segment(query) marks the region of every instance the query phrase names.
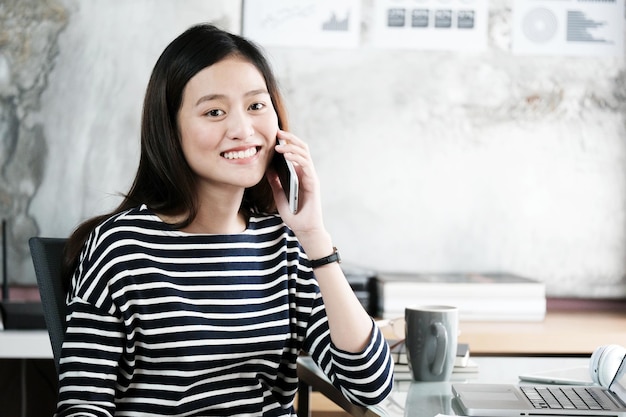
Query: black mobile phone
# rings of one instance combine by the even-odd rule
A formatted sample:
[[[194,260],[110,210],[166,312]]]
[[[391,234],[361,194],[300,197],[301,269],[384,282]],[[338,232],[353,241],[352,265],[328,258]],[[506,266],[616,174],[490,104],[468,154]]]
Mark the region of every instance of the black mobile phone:
[[[285,159],[284,155],[275,151],[272,163],[279,177],[280,181],[289,203],[290,211],[295,214],[298,210],[299,181],[293,163]],[[277,139],[277,143],[281,143],[281,141]]]

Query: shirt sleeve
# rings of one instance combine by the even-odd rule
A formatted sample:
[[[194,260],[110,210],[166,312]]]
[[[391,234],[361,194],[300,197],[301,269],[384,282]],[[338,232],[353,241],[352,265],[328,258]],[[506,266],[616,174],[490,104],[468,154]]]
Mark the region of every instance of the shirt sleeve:
[[[368,406],[379,404],[389,395],[393,387],[393,362],[390,355],[389,347],[380,330],[372,320],[372,330],[370,339],[366,347],[360,352],[353,353],[338,349],[331,341],[327,318],[321,295],[319,293],[315,299],[307,331],[304,347],[336,388],[340,390],[347,399],[356,404]]]
[[[74,275],[68,297],[65,335],[61,353],[59,375],[59,398],[56,417],[77,416],[109,417],[115,414],[115,395],[118,388],[118,372],[126,372],[132,374],[132,367],[120,361],[125,347],[126,337],[121,316],[113,307],[107,283],[107,278],[111,271],[102,265],[114,264],[102,253],[103,247],[97,245],[97,239],[92,235],[90,241],[83,250],[78,268]]]
[[[113,416],[115,412],[115,397],[117,378],[117,373],[120,369],[119,362],[123,349],[124,337],[119,320],[105,312],[79,299],[73,299],[68,306],[67,328],[60,361],[58,417],[73,416]]]

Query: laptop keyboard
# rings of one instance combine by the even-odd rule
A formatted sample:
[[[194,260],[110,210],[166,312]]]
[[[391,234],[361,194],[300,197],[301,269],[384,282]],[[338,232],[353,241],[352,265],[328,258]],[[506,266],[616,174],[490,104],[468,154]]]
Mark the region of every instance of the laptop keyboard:
[[[615,404],[606,393],[600,390],[595,390],[582,387],[550,387],[520,386],[522,391],[532,403],[535,408],[548,409],[596,410],[610,410],[615,408]]]

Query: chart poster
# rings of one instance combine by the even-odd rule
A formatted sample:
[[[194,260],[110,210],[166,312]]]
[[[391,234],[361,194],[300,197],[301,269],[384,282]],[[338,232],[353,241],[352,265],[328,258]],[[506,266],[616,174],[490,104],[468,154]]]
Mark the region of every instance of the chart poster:
[[[243,35],[265,46],[323,47],[330,48],[353,48],[359,46],[360,38],[361,8],[360,0],[243,0]]]
[[[392,48],[407,48],[437,50],[452,50],[472,52],[479,52],[487,49],[488,0],[375,0],[374,7],[374,20],[372,30],[372,46]]]
[[[589,56],[624,56],[624,34],[625,4],[624,0],[515,0],[513,12],[513,40],[512,49],[515,54]]]

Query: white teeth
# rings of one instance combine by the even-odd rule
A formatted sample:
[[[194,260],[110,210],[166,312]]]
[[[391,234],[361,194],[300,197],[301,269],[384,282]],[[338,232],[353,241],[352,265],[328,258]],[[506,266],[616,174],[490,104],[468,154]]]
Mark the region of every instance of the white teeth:
[[[246,151],[227,152],[223,153],[225,158],[230,160],[247,158],[252,156],[256,154],[257,153],[257,149],[256,147],[252,147],[245,150]]]

